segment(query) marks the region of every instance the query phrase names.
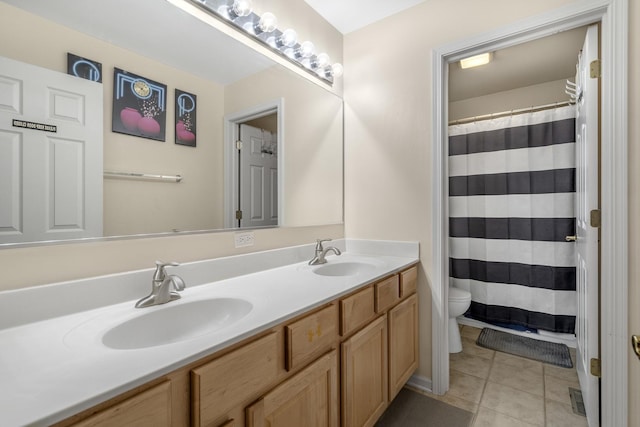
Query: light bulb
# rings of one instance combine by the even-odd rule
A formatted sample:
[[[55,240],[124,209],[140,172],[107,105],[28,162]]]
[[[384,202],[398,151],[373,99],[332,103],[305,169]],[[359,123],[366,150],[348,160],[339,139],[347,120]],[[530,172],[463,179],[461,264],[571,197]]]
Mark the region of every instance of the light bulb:
[[[295,30],[291,29],[286,29],[282,34],[278,40],[277,43],[282,46],[291,47],[295,46],[297,42],[297,34]]]
[[[329,67],[318,67],[316,70],[316,74],[320,77],[324,79],[328,77],[330,74],[329,72],[331,68]]]
[[[293,48],[289,47],[290,48],[286,48],[283,52],[285,55],[291,59],[295,59],[295,51]]]
[[[272,35],[266,39],[266,42],[271,48],[276,49],[278,48],[277,41],[276,37]]]
[[[326,66],[330,64],[330,57],[325,53],[321,53],[317,55],[316,60],[317,67],[321,68],[325,68]]]
[[[313,43],[309,41],[306,41],[301,44],[299,51],[299,55],[302,57],[307,58],[313,56],[315,52],[315,47]]]
[[[256,35],[256,29],[253,23],[251,22],[244,22],[246,23],[242,24],[242,28],[248,33],[254,35]]]
[[[331,67],[331,75],[334,77],[340,77],[343,73],[344,69],[342,65],[339,63],[334,63]]]
[[[252,11],[252,7],[251,0],[234,0],[232,7],[233,12],[236,16],[241,17],[248,16]]]
[[[303,58],[300,60],[300,64],[305,67],[305,68],[310,69],[312,68],[312,64],[310,58]]]
[[[269,12],[265,12],[262,16],[259,21],[258,26],[261,31],[267,33],[273,32],[277,27],[277,19],[275,15]]]
[[[230,20],[232,19],[229,13],[230,9],[230,7],[226,5],[221,5],[223,6],[218,7],[217,11],[219,15],[220,15],[226,19]]]

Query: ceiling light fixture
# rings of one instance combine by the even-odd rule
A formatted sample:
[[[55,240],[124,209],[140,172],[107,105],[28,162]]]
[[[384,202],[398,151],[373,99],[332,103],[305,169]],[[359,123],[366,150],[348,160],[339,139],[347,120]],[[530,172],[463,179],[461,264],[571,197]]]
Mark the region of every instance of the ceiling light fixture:
[[[479,66],[487,64],[491,61],[491,55],[490,51],[485,53],[473,56],[460,60],[460,65],[462,69],[465,69]]]
[[[232,26],[260,42],[281,56],[329,84],[333,84],[334,79],[342,75],[344,67],[338,63],[331,64],[329,57],[326,53],[317,54],[314,44],[309,41],[298,43],[297,32],[291,28],[281,32],[277,27],[277,20],[274,14],[267,12],[260,15],[253,11],[251,0],[199,0],[184,0],[197,6],[209,14]]]

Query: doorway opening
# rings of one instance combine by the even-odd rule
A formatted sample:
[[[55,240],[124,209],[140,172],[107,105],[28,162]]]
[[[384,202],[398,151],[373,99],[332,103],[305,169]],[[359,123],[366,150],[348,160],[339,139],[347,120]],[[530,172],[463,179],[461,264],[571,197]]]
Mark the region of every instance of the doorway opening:
[[[442,394],[449,389],[449,362],[447,329],[448,309],[449,245],[447,128],[448,93],[446,84],[449,64],[472,55],[511,46],[596,22],[601,22],[602,94],[601,122],[602,138],[602,171],[601,178],[603,219],[601,230],[602,259],[601,280],[609,285],[602,288],[600,327],[604,331],[601,337],[601,420],[604,425],[626,425],[628,402],[626,391],[628,364],[625,347],[617,344],[628,341],[626,314],[628,310],[627,295],[627,178],[627,81],[626,77],[627,55],[626,43],[627,15],[627,2],[623,0],[604,0],[596,4],[574,4],[483,35],[435,49],[433,53],[433,150],[433,229],[432,344],[432,375],[431,388],[437,394]]]
[[[276,226],[282,222],[282,191],[283,133],[283,100],[279,100],[251,108],[225,117],[225,228],[250,228]]]

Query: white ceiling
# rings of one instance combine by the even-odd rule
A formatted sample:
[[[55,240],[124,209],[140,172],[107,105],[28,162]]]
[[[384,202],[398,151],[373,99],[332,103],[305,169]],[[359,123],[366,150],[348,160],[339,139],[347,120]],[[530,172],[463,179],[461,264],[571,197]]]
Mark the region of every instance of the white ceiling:
[[[573,79],[579,51],[582,47],[586,32],[586,27],[581,27],[529,42],[507,48],[494,52],[492,60],[489,64],[474,68],[466,69],[461,69],[458,62],[449,65],[449,101],[453,102],[537,84],[569,78]]]
[[[427,0],[304,0],[306,2],[337,29],[344,34],[354,31],[377,21],[423,2]]]
[[[458,63],[450,64],[449,84],[449,101],[456,101],[562,79],[573,77],[578,54],[583,44],[586,26],[527,43],[500,50],[493,53],[493,59],[490,64],[472,69],[462,70]],[[344,35],[418,4],[426,0],[304,0]]]

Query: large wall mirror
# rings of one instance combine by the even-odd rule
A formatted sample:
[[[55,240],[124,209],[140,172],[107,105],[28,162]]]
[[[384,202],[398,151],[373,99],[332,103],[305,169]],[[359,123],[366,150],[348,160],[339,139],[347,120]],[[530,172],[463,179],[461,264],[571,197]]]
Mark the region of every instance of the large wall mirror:
[[[299,75],[165,1],[151,0],[56,0],[5,0],[0,3],[0,56],[62,73],[67,72],[67,54],[71,53],[102,63],[103,115],[103,170],[109,172],[172,176],[180,174],[182,181],[109,175],[103,178],[102,237],[202,231],[251,226],[277,225],[291,227],[342,223],[343,217],[343,102],[335,93]],[[114,69],[121,69],[167,86],[165,142],[112,131],[114,79]],[[274,171],[269,194],[251,196],[271,200],[266,209],[272,222],[240,222],[235,217],[241,179],[239,154],[234,153],[235,139],[260,140],[258,157],[262,157]],[[175,89],[197,95],[197,127],[195,147],[176,143]],[[244,210],[243,218],[251,218],[252,212]],[[250,181],[258,178],[248,175]]]

